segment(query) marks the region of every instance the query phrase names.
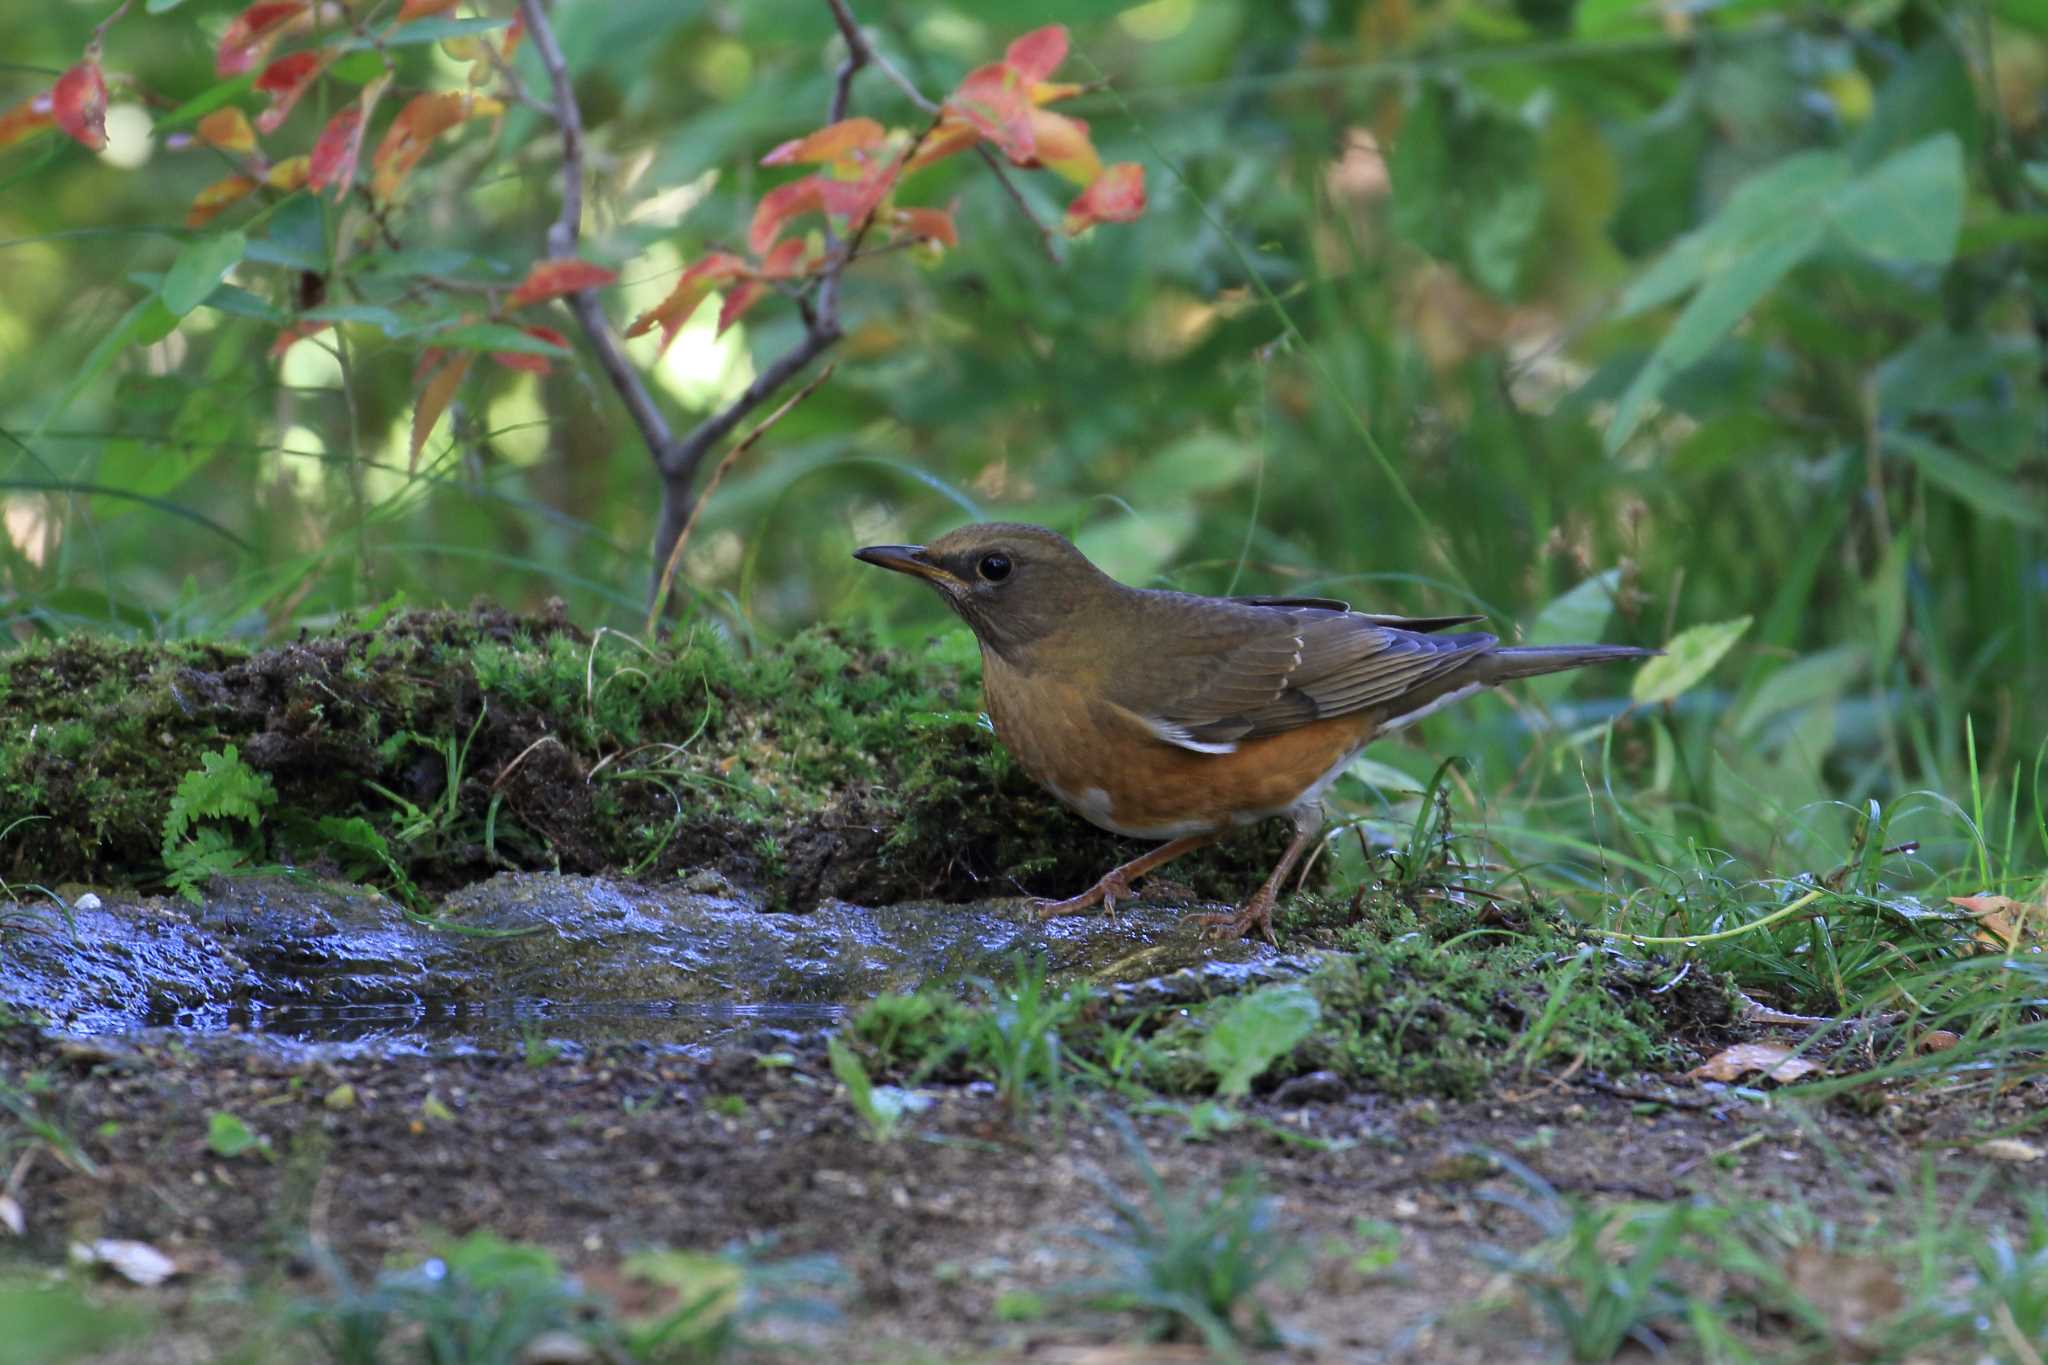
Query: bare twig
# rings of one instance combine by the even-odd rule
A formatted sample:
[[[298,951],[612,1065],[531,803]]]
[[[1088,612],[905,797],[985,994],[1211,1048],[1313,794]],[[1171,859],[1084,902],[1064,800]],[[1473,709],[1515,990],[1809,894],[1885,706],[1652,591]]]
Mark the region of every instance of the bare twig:
[[[808,397],[829,378],[835,366],[829,365],[732,446],[714,469],[699,496],[694,500],[689,515],[676,538],[658,580],[649,611],[646,632],[651,635],[661,615],[685,549],[703,507],[733,465],[785,416]]]

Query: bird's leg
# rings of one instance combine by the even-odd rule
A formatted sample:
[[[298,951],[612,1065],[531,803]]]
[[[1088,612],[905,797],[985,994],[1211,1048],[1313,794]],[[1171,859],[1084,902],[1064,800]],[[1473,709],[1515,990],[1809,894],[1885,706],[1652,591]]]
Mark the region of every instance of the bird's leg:
[[[1087,890],[1073,897],[1056,901],[1041,900],[1037,902],[1037,913],[1042,920],[1085,912],[1099,903],[1103,905],[1106,913],[1114,918],[1116,900],[1129,894],[1131,883],[1160,866],[1219,838],[1221,832],[1210,832],[1177,838],[1112,869]]]
[[[1323,812],[1320,805],[1295,814],[1295,836],[1268,879],[1240,910],[1230,915],[1208,914],[1197,916],[1199,922],[1213,926],[1213,938],[1225,940],[1248,936],[1256,928],[1271,945],[1278,946],[1270,918],[1281,887],[1290,871],[1319,833],[1323,820]]]

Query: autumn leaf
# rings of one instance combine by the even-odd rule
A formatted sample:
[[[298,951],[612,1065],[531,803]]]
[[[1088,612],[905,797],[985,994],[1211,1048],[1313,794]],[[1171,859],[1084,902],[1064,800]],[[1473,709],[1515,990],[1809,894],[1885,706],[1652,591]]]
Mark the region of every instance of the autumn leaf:
[[[840,121],[800,138],[782,143],[762,158],[760,164],[766,166],[793,164],[846,162],[853,153],[871,149],[884,141],[886,136],[883,126],[871,118],[856,117]]]
[[[196,135],[201,142],[235,155],[246,155],[256,150],[256,136],[245,114],[239,108],[227,107],[216,110],[202,118],[196,126]]]
[[[416,472],[421,451],[438,421],[449,406],[475,359],[476,352],[463,350],[450,353],[430,350],[421,360],[422,370],[431,358],[438,362],[422,388],[416,406],[411,432],[408,472]]]
[[[501,351],[491,353],[492,359],[502,366],[515,370],[545,375],[552,371],[550,357],[522,352]],[[525,333],[539,340],[564,349],[568,349],[568,338],[558,330],[540,325],[531,325],[521,328]]]
[[[189,229],[196,229],[204,226],[230,205],[245,197],[256,189],[259,182],[247,176],[236,174],[212,183],[199,191],[188,210],[184,225]]]
[[[1069,36],[1065,26],[1056,24],[1046,26],[1026,34],[1013,41],[1007,48],[1004,61],[1026,84],[1042,82],[1063,63],[1068,53]]]
[[[809,175],[767,191],[757,204],[748,232],[748,245],[755,254],[763,254],[772,245],[787,221],[803,213],[823,211],[821,192],[825,182],[818,175]]]
[[[748,279],[740,282],[726,292],[717,324],[717,334],[721,335],[739,320],[744,313],[749,310],[765,290],[766,286],[757,280]]]
[[[52,111],[51,92],[43,91],[28,100],[13,106],[0,115],[0,152],[56,126]]]
[[[303,321],[291,324],[282,329],[268,351],[272,360],[280,357],[295,343],[336,325],[330,321]]]
[[[1781,1084],[1793,1082],[1823,1069],[1819,1063],[1794,1055],[1794,1049],[1781,1044],[1765,1042],[1730,1046],[1686,1074],[1689,1078],[1736,1082],[1749,1075],[1758,1073]]]
[[[270,97],[272,103],[257,117],[256,126],[264,135],[275,131],[320,73],[333,59],[331,54],[300,52],[272,61],[257,78],[254,88]]]
[[[773,279],[795,278],[805,273],[808,245],[803,239],[793,238],[778,243],[763,258],[755,273],[762,278]]]
[[[1035,152],[1032,164],[1045,166],[1071,182],[1086,187],[1091,186],[1104,172],[1103,164],[1088,135],[1087,125],[1083,121],[1043,109],[1033,108],[1030,112]]]
[[[1982,895],[1967,897],[1949,897],[1950,903],[1970,913],[1977,920],[1977,940],[1995,951],[2009,953],[2017,950],[2023,939],[2048,937],[2048,902],[2026,903],[2001,895]]]
[[[311,25],[312,6],[300,0],[279,0],[274,3],[258,3],[249,6],[229,24],[216,47],[216,74],[223,77],[238,75],[252,68],[289,32]]]
[[[1062,225],[1068,235],[1073,235],[1098,223],[1133,221],[1145,211],[1146,199],[1143,167],[1135,163],[1119,163],[1108,167],[1070,204]]]
[[[423,18],[445,14],[455,9],[460,0],[404,0],[396,22],[401,24]]]
[[[890,222],[905,236],[936,242],[947,247],[958,246],[958,237],[951,209],[911,208],[893,210]]]
[[[388,72],[366,85],[356,101],[336,114],[322,130],[310,155],[307,185],[316,195],[331,186],[337,189],[338,197],[345,196],[353,182],[365,132],[374,105],[390,82],[391,76]]]
[[[436,137],[472,117],[492,117],[504,111],[501,101],[463,91],[444,91],[417,95],[399,111],[373,154],[372,193],[379,201],[391,199],[415,166],[422,159]]]
[[[641,314],[627,330],[627,337],[639,336],[658,326],[662,333],[657,355],[664,353],[680,330],[703,302],[720,284],[744,277],[748,272],[747,262],[730,253],[714,252],[687,268],[661,303]]]
[[[506,308],[510,310],[573,293],[614,283],[617,278],[616,272],[575,258],[560,258],[535,262],[524,280],[507,301]]]
[[[97,61],[88,60],[75,65],[60,76],[50,95],[52,115],[57,126],[89,150],[100,151],[106,147],[105,117],[108,95],[103,73]]]
[[[302,154],[278,162],[265,173],[263,182],[267,187],[283,192],[290,192],[306,186],[310,178],[310,155]]]
[[[1014,68],[1001,62],[988,64],[969,73],[946,102],[945,107],[1005,153],[1014,162],[1021,164],[1030,161],[1036,152],[1029,91]]]

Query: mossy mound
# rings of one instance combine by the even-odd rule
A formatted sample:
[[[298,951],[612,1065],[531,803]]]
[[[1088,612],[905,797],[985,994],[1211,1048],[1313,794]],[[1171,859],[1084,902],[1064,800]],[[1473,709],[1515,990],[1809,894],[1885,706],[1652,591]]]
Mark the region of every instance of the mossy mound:
[[[1014,767],[977,719],[980,689],[973,669],[882,650],[848,632],[817,630],[750,652],[703,628],[651,650],[605,631],[593,638],[558,615],[526,617],[479,609],[404,613],[369,628],[344,628],[257,651],[216,643],[141,644],[84,636],[28,644],[0,657],[0,809],[13,824],[0,848],[10,881],[158,885],[165,875],[166,827],[183,781],[228,749],[275,794],[260,812],[217,822],[239,865],[362,874],[441,891],[508,868],[655,876],[706,866],[796,909],[829,895],[872,904],[905,899],[1071,894],[1135,849],[1065,813]],[[1279,827],[1254,831],[1175,868],[1200,894],[1234,900],[1258,883],[1285,839]],[[380,843],[389,861],[364,863],[364,847]]]

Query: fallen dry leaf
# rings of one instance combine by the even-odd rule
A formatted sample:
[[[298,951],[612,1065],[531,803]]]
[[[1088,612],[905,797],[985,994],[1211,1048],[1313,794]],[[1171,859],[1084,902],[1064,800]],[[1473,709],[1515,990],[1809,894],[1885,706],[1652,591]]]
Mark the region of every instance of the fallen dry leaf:
[[[1932,1030],[1920,1037],[1916,1045],[1920,1051],[1929,1052],[1947,1051],[1961,1042],[1959,1035],[1949,1030]]]
[[[2024,1141],[2008,1138],[1988,1139],[1976,1145],[1975,1151],[1998,1160],[2020,1163],[2029,1163],[2039,1160],[2043,1154],[2042,1149]]]
[[[1795,1250],[1784,1265],[1788,1284],[1795,1292],[1823,1313],[1837,1342],[1853,1346],[1863,1346],[1873,1339],[1880,1324],[1903,1310],[1906,1295],[1892,1266],[1878,1259],[1831,1253],[1809,1244]]]
[[[1751,1043],[1730,1046],[1688,1073],[1688,1078],[1733,1082],[1755,1073],[1761,1073],[1768,1079],[1785,1084],[1822,1071],[1822,1066],[1814,1061],[1793,1055],[1793,1048],[1777,1043]]]
[[[2018,948],[2022,939],[2041,940],[2048,929],[2048,903],[2019,901],[2003,895],[1981,895],[1968,897],[1949,897],[1950,903],[1970,913],[1977,921],[1977,940],[1996,951],[2011,952]]]

